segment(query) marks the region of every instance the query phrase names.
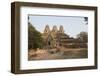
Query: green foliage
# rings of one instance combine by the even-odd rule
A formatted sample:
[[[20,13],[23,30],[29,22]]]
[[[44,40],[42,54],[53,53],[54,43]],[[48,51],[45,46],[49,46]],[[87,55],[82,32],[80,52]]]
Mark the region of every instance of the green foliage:
[[[87,26],[88,23],[88,17],[84,17],[84,20]]]
[[[42,36],[40,32],[35,29],[35,27],[33,27],[31,23],[28,23],[28,48],[30,49],[31,48],[35,49],[38,48],[42,48],[43,42]]]
[[[88,36],[87,32],[81,32],[77,35],[77,39],[79,39],[84,42],[87,42],[88,40]]]

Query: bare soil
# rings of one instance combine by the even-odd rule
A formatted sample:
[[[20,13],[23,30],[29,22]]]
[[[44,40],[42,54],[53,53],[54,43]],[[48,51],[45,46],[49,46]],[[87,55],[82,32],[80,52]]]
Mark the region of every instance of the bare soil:
[[[28,51],[28,60],[50,60],[55,59],[53,60],[58,59],[73,59],[86,58],[88,57],[88,53],[87,48],[64,48],[58,49],[54,48],[52,49],[40,49],[36,50],[32,49]]]

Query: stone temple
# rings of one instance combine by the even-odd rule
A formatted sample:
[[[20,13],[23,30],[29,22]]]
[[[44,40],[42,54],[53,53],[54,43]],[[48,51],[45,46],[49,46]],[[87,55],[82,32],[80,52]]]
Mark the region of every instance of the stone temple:
[[[49,49],[61,47],[72,48],[82,48],[87,47],[87,44],[85,44],[79,40],[71,37],[64,32],[64,29],[62,25],[60,25],[59,29],[56,28],[58,27],[54,25],[51,31],[48,24],[47,26],[46,24],[46,26],[42,35],[44,42],[44,48],[51,48]]]
[[[50,30],[49,25],[45,25],[47,26],[45,27],[44,32],[42,36],[44,40],[44,44],[45,48],[53,48],[58,47],[64,45],[62,42],[67,39],[68,38],[70,37],[64,33],[64,31],[63,26],[60,26],[59,31],[56,26],[55,27],[54,25],[52,30]],[[63,41],[62,40],[63,38]]]

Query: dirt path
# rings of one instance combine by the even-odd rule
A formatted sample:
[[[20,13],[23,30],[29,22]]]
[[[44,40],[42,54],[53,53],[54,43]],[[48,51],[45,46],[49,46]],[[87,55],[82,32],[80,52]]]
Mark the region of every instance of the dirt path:
[[[69,49],[68,48],[64,49],[62,50],[64,51],[59,51],[55,53],[54,51],[54,53],[48,52],[51,50],[49,48],[49,51],[47,50],[39,49],[38,51],[34,52],[34,50],[29,51],[28,56],[29,56],[28,59],[31,60],[44,60],[57,59],[69,59],[82,58],[87,58],[87,49],[85,48]]]

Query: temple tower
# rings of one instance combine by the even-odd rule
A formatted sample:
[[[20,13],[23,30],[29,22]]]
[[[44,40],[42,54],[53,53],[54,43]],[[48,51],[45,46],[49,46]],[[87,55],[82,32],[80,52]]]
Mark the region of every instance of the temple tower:
[[[44,33],[50,33],[50,30],[49,25],[46,25],[45,30],[44,28]]]
[[[62,25],[60,25],[59,31],[60,33],[64,33],[64,30]]]
[[[57,33],[58,31],[57,26],[54,25],[52,31],[52,33]]]

